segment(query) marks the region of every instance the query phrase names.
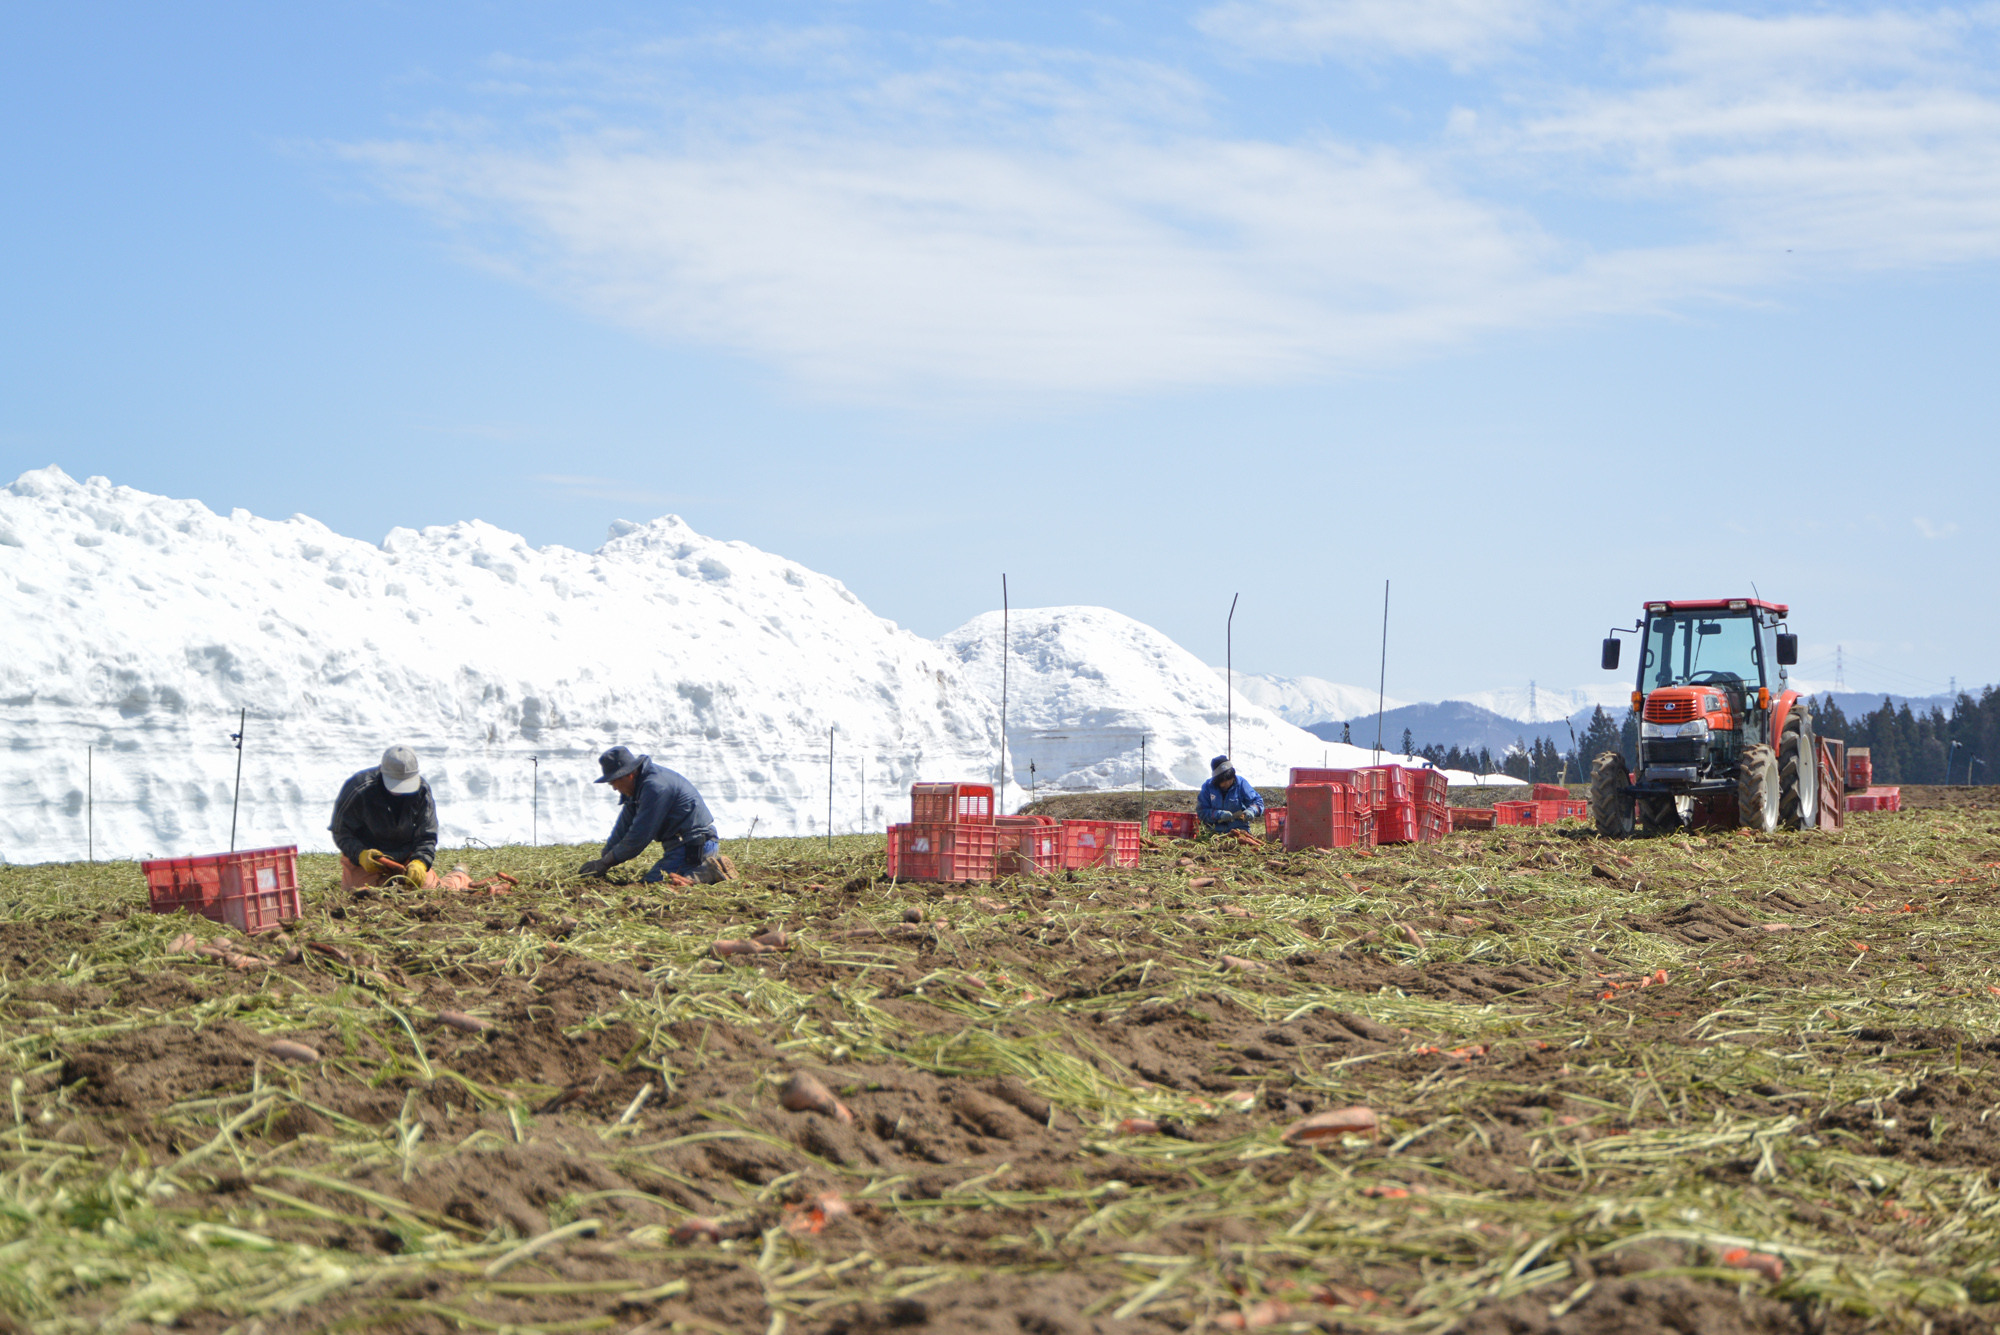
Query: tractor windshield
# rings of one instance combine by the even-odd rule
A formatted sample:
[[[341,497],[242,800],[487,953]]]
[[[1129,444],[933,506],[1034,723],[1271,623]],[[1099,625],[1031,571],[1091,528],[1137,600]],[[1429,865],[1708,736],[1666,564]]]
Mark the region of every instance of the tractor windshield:
[[[1675,685],[1698,684],[1740,685],[1753,691],[1764,684],[1761,628],[1750,613],[1706,612],[1680,612],[1650,616],[1648,623],[1639,683],[1643,692]]]

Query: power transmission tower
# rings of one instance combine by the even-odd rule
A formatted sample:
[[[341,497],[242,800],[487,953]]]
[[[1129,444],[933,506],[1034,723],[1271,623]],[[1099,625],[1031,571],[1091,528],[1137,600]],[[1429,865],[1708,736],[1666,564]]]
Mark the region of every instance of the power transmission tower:
[[[1846,690],[1844,678],[1844,646],[1836,645],[1836,675],[1835,690],[1842,692]]]

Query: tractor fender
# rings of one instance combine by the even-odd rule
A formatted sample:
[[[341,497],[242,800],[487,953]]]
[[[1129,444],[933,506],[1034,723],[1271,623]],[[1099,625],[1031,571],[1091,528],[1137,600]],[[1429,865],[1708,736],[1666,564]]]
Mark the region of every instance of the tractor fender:
[[[1800,698],[1799,692],[1792,690],[1786,690],[1779,695],[1772,706],[1769,743],[1775,752],[1781,738],[1791,710]]]

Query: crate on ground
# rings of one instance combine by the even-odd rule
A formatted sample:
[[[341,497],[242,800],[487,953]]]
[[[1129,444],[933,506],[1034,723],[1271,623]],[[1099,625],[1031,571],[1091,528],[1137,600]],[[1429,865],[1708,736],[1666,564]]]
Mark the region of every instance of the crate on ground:
[[[1288,806],[1267,807],[1264,816],[1265,831],[1267,839],[1283,840],[1287,826]]]
[[[1552,800],[1557,801],[1569,800],[1572,795],[1566,786],[1557,784],[1535,783],[1532,788],[1531,800],[1542,801]]]
[[[995,817],[994,788],[990,785],[963,783],[941,783],[919,782],[911,786],[912,823],[991,824]]]
[[[1148,834],[1159,837],[1182,839],[1192,839],[1197,832],[1199,824],[1198,817],[1192,812],[1155,810],[1147,812],[1146,829]]]
[[[1851,792],[1869,789],[1873,781],[1871,750],[1865,747],[1849,747],[1846,753],[1846,787]]]
[[[907,881],[992,881],[995,876],[1000,831],[995,825],[936,822],[913,822],[892,828],[895,847],[891,873]]]
[[[1871,786],[1863,792],[1847,794],[1847,812],[1900,812],[1900,786]]]
[[[1377,847],[1375,812],[1357,812],[1358,831],[1355,847],[1365,850],[1371,850]]]
[[[1352,789],[1345,784],[1297,784],[1287,788],[1287,814],[1281,826],[1285,849],[1289,851],[1305,848],[1335,848],[1352,846],[1359,837],[1359,816],[1353,809]]]
[[[1448,784],[1444,773],[1433,768],[1406,768],[1405,772],[1409,777],[1413,799],[1420,804],[1442,807],[1448,804]]]
[[[1141,827],[1138,822],[1072,819],[1063,821],[1060,827],[1062,865],[1069,870],[1099,866],[1112,867],[1129,867],[1138,865],[1140,849]]]
[[[1534,823],[1536,803],[1529,801],[1499,801],[1494,804],[1494,823],[1499,826],[1511,826],[1530,825]]]
[[[1561,818],[1568,819],[1589,820],[1588,801],[1583,799],[1568,798],[1562,800],[1559,804],[1561,808]]]
[[[1296,785],[1343,784],[1352,789],[1356,796],[1356,811],[1363,812],[1372,810],[1387,800],[1388,783],[1384,769],[1379,767],[1341,769],[1321,768],[1293,768],[1290,772],[1289,784]]]
[[[1412,771],[1398,765],[1384,765],[1369,768],[1382,775],[1381,783],[1377,790],[1376,806],[1405,804],[1415,800],[1411,779]]]
[[[1430,842],[1440,839],[1450,829],[1450,819],[1444,808],[1430,804],[1392,803],[1376,813],[1376,840],[1378,844],[1398,844]]]
[[[1494,828],[1496,812],[1491,808],[1481,807],[1447,807],[1447,813],[1451,829],[1455,831]]]
[[[1059,827],[1038,822],[1020,824],[1009,823],[996,826],[998,843],[996,859],[996,875],[1045,875],[1061,869],[1061,840]]]
[[[149,907],[155,913],[171,913],[183,909],[254,935],[302,917],[298,883],[296,845],[211,855],[145,861],[140,864],[148,885]]]

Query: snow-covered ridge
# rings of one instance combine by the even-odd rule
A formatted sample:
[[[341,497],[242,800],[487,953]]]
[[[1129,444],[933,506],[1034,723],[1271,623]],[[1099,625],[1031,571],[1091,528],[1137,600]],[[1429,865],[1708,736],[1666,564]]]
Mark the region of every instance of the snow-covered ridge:
[[[1339,723],[1374,714],[1378,708],[1378,696],[1375,690],[1332,682],[1313,676],[1284,677],[1268,674],[1251,674],[1237,671],[1233,678],[1236,695],[1303,729],[1317,723]],[[1380,708],[1397,709],[1407,702],[1393,698],[1379,699]],[[1210,666],[1219,677],[1225,675],[1226,668]]]
[[[92,790],[98,856],[184,855],[228,846],[238,710],[249,711],[237,846],[291,843],[326,849],[329,809],[340,780],[399,739],[416,747],[438,795],[446,841],[591,840],[607,833],[616,800],[591,782],[603,747],[624,742],[696,777],[726,834],[810,832],[826,827],[828,731],[834,730],[835,828],[877,828],[900,815],[909,781],[989,771],[998,737],[996,714],[939,647],[874,615],[837,581],[745,544],[703,538],[675,517],[619,525],[596,553],[541,548],[480,521],[390,534],[380,546],[341,536],[303,515],[277,522],[69,476],[54,467],[28,473],[0,492],[0,719],[8,760],[0,776],[0,858],[17,862],[82,857],[86,846],[86,785]]]
[[[1199,658],[1153,628],[1107,609],[1088,606],[1017,610],[1011,614],[1007,676],[1010,799],[1020,801],[1032,781],[1035,791],[1197,787],[1208,778],[1210,758],[1228,749],[1240,771],[1256,783],[1283,783],[1291,766],[1351,767],[1399,760],[1358,747],[1326,742],[1238,695],[1233,706],[1233,739],[1224,681]],[[968,681],[996,701],[1001,696],[1001,613],[983,614],[940,640]],[[1473,774],[1446,771],[1452,783],[1475,783]]]

